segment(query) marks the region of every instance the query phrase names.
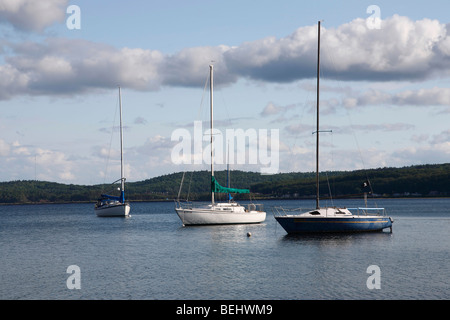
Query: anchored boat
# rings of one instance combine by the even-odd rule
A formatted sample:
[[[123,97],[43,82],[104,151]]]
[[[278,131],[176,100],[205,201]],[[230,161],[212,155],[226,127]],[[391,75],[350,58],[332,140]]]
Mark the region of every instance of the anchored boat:
[[[246,207],[230,200],[227,202],[219,203],[215,202],[215,193],[249,193],[249,189],[241,189],[222,187],[217,181],[214,176],[213,125],[213,65],[210,65],[210,121],[211,143],[211,203],[202,205],[197,205],[193,203],[185,203],[177,200],[175,210],[184,225],[203,225],[226,224],[247,224],[260,223],[264,221],[266,217],[266,212],[262,210],[262,205],[256,204],[250,204]]]
[[[97,216],[102,217],[128,217],[130,210],[130,205],[125,199],[124,187],[125,183],[124,173],[123,158],[123,140],[122,117],[122,112],[121,91],[119,86],[119,97],[120,119],[120,143],[121,165],[121,178],[112,183],[121,182],[120,192],[120,196],[113,196],[105,194],[102,194],[95,205],[94,209]]]
[[[318,45],[317,68],[317,102],[316,131],[314,132],[316,135],[316,208],[310,210],[304,211],[300,209],[289,210],[282,207],[274,207],[274,213],[275,219],[284,229],[288,233],[315,233],[338,232],[362,232],[381,231],[389,227],[392,232],[392,218],[387,216],[384,208],[354,208],[320,207],[319,202],[319,132],[319,93],[320,67],[320,20],[318,23]]]

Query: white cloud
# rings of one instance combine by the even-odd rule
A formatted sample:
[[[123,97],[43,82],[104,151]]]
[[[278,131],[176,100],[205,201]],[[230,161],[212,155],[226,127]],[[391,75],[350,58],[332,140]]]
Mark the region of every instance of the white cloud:
[[[443,145],[450,143],[450,130],[447,130],[433,136],[431,143],[434,144],[445,144]]]
[[[316,25],[298,28],[292,35],[279,39],[271,37],[244,43],[234,47],[224,45],[186,48],[168,56],[157,50],[146,50],[139,48],[116,48],[104,44],[78,39],[47,38],[44,42],[6,43],[3,52],[5,64],[1,65],[0,82],[0,99],[9,99],[19,94],[40,95],[72,94],[92,90],[121,86],[144,91],[157,90],[162,86],[203,86],[208,71],[207,66],[214,59],[219,85],[225,85],[236,82],[240,78],[248,78],[270,82],[285,82],[314,77],[316,70],[316,49],[317,34]],[[336,28],[324,29],[322,43],[322,68],[325,77],[346,80],[384,81],[389,80],[419,80],[437,76],[444,76],[450,73],[450,42],[447,32],[448,27],[436,20],[426,19],[413,21],[406,17],[395,15],[383,21],[382,28],[378,30],[368,29],[363,19],[357,19]],[[427,93],[433,98],[433,92],[424,92],[412,97],[396,97],[400,100],[427,98]],[[385,97],[370,95],[371,99],[384,101]],[[350,98],[345,102],[348,107],[354,105],[355,101]],[[63,3],[54,1],[52,8]]]
[[[0,100],[4,100],[9,99],[17,95],[27,92],[27,88],[29,81],[28,75],[21,72],[13,66],[9,65],[0,65]]]
[[[20,175],[20,179],[36,179],[51,181],[58,181],[71,182],[76,179],[75,171],[79,170],[77,162],[70,159],[65,152],[57,150],[53,150],[37,147],[30,145],[22,145],[18,140],[10,143],[0,139],[0,153],[1,161],[6,164],[0,168],[0,177],[7,177],[12,180],[16,175]]]
[[[418,164],[426,164],[447,163],[450,156],[450,141],[432,145],[414,146],[410,146],[394,151],[390,157],[390,161],[391,165],[403,166],[407,165]]]
[[[0,156],[5,156],[9,155],[10,151],[10,145],[4,141],[5,140],[0,139]]]
[[[73,162],[69,160],[64,152],[39,148],[35,148],[34,151],[35,156],[34,159],[36,165],[39,166],[39,172],[40,176],[46,180],[60,180],[69,181],[74,179],[75,177],[72,172],[73,166]],[[34,160],[30,158],[30,162]]]
[[[260,114],[264,117],[267,116],[278,115],[286,113],[289,110],[295,107],[295,105],[282,106],[278,106],[273,103],[274,102],[269,102]]]
[[[204,86],[209,64],[214,60],[216,78],[220,81],[215,81],[215,85],[223,85],[236,81],[236,76],[228,72],[226,63],[224,61],[224,53],[231,49],[227,46],[222,45],[215,47],[203,47],[187,48],[180,51],[173,55],[165,56],[160,66],[160,75],[164,84],[170,86]]]
[[[68,5],[69,0],[47,0],[43,1],[29,0],[0,0],[0,22],[7,23],[20,30],[29,31],[42,31],[47,27],[56,22],[62,22],[65,17],[65,10]]]
[[[379,124],[357,125],[353,125],[352,129],[359,131],[371,132],[380,131],[386,132],[399,131],[403,131],[412,130],[416,127],[414,125],[405,123],[386,123],[384,124]]]
[[[292,124],[285,127],[285,130],[290,134],[297,135],[305,133],[310,133],[314,131],[315,131],[315,126],[311,125],[307,125],[298,123],[299,124]]]
[[[429,89],[421,89],[414,91],[410,90],[402,92],[394,96],[393,100],[396,104],[403,105],[422,105],[429,106],[433,105],[444,106],[450,106],[450,88],[443,88],[436,87]]]
[[[395,93],[390,93],[377,90],[369,90],[363,93],[350,97],[344,97],[339,103],[346,107],[351,108],[359,106],[367,106],[369,105],[374,106],[378,105],[417,106],[431,107],[432,106],[439,106],[450,107],[450,88],[433,87],[433,88],[420,89],[416,90],[406,90]]]
[[[446,28],[436,20],[425,19],[417,21],[412,21],[408,18],[396,15],[383,21],[381,29],[369,29],[365,26],[366,20],[358,19],[334,29],[325,30],[323,40],[323,47],[325,52],[328,50],[329,57],[324,53],[324,63],[336,62],[333,66],[338,69],[334,76],[339,77],[338,72],[344,72],[343,77],[349,76],[365,78],[371,78],[370,73],[374,73],[376,77],[385,78],[394,78],[397,72],[397,78],[407,77],[420,78],[429,73],[429,65],[433,60],[435,56],[433,49],[446,35]]]
[[[321,59],[322,69],[325,77],[347,80],[361,80],[422,79],[442,70],[433,68],[437,61],[441,61],[443,55],[448,57],[448,44],[446,26],[435,20],[425,19],[417,21],[413,21],[406,17],[395,15],[384,20],[381,29],[368,29],[364,19],[356,19],[337,28],[323,29],[321,40]],[[267,81],[288,81],[316,76],[317,27],[308,26],[299,28],[291,35],[282,39],[268,38],[246,43],[230,50],[225,54],[229,69],[244,76]],[[439,52],[435,51],[441,42],[445,42]],[[449,65],[443,67],[448,70]]]
[[[117,87],[118,84],[138,90],[157,90],[163,81],[158,70],[163,57],[159,51],[125,48],[119,49],[106,45],[78,39],[68,39],[52,38],[43,43],[26,43],[10,45],[16,54],[5,58],[8,63],[0,67],[4,71],[0,77],[0,83],[4,84],[0,90],[0,99],[9,99],[15,94],[26,93],[33,95],[54,95],[71,94],[93,90]]]
[[[204,87],[210,61],[215,60],[215,84],[228,85],[242,79],[256,80],[259,84],[266,82],[286,82],[316,77],[317,26],[300,27],[290,35],[281,38],[269,37],[244,43],[234,47],[224,45],[186,48],[172,54],[166,54],[160,51],[137,48],[118,48],[102,43],[78,39],[51,38],[20,42],[23,36],[13,41],[2,41],[0,55],[0,101],[20,96],[46,95],[50,96],[83,94],[111,88],[121,87],[144,91],[154,91],[167,86]],[[441,111],[450,112],[450,88],[439,87],[405,90],[406,85],[413,87],[418,81],[446,77],[450,71],[450,25],[427,19],[413,21],[406,17],[394,16],[383,21],[381,30],[369,30],[361,18],[335,28],[322,28],[322,68],[324,77],[342,80],[367,80],[362,86],[373,86],[370,90],[358,93],[359,86],[328,88],[322,84],[323,97],[321,103],[323,113],[337,113],[342,109],[369,106],[438,106]],[[0,170],[4,177],[7,169],[26,178],[34,178],[36,164],[38,179],[57,180],[85,183],[80,176],[100,177],[107,155],[112,159],[107,174],[118,172],[118,151],[100,147],[84,153],[88,159],[74,160],[68,151],[44,146],[40,149],[34,146],[10,143],[0,139],[0,156],[8,165]],[[400,122],[407,120],[391,119],[390,123],[351,127],[355,130],[375,132],[408,131],[418,145],[395,152],[388,149],[387,144],[383,146],[386,150],[364,150],[366,165],[377,167],[432,162],[448,162],[450,153],[449,132],[436,129],[438,133],[420,131],[423,126]],[[314,126],[294,124],[293,111],[299,104],[269,102],[259,114],[268,122],[274,119],[283,124],[286,141],[280,143],[280,163],[282,171],[307,171],[313,168],[313,151],[309,151],[308,141],[296,140],[293,147],[287,147],[287,140],[292,141],[302,135],[313,139]],[[173,171],[175,167],[170,157],[175,142],[161,135],[153,135],[139,146],[127,147],[125,154],[128,181],[133,181]],[[25,12],[24,6],[41,1],[0,1],[0,21],[27,31],[40,31],[61,19],[50,10],[26,23],[16,17]],[[335,164],[330,168],[353,169],[360,165],[359,154],[345,151],[333,154]],[[46,1],[51,8],[63,7],[62,14],[68,1]],[[145,118],[135,116],[135,124],[146,124]],[[340,133],[349,134],[341,128],[326,127]],[[391,87],[395,80],[408,80]],[[235,119],[228,119],[228,126],[232,126]],[[328,159],[325,146],[323,159]],[[308,89],[315,91],[315,84]],[[311,106],[309,100],[304,106]],[[180,165],[175,170],[183,170]]]
[[[162,136],[158,134],[158,135],[151,137],[148,138],[145,142],[143,146],[137,148],[137,152],[143,155],[152,155],[162,153],[165,155],[170,157],[170,152],[166,152],[172,149],[172,147],[177,143],[170,140],[172,139]],[[160,152],[163,151],[165,152]]]

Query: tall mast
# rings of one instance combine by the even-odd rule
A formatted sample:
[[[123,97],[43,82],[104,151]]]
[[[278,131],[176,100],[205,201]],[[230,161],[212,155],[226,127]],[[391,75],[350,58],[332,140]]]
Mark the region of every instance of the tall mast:
[[[123,197],[124,185],[124,175],[123,156],[123,142],[122,115],[122,106],[121,93],[121,89],[119,85],[119,99],[120,119],[120,143],[121,163],[121,197]]]
[[[211,63],[210,68],[210,134],[211,154],[211,181],[213,176],[214,178],[214,162],[213,135],[213,66]],[[211,189],[211,200],[213,206],[214,204],[214,193]]]
[[[319,209],[319,90],[320,68],[320,21],[318,21],[318,43],[317,64],[317,108],[316,122],[317,120],[316,127],[316,181],[316,208]]]
[[[227,144],[227,188],[230,188],[230,178],[229,161],[229,144]],[[228,201],[229,203],[231,199],[230,194],[229,192],[228,194]]]

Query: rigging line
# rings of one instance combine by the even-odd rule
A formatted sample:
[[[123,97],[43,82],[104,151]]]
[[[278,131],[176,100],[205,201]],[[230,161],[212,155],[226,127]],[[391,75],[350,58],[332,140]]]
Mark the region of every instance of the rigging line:
[[[325,171],[328,187],[329,195],[329,197],[331,201],[332,206],[334,206],[333,198],[333,194],[331,190],[331,185],[332,183],[334,188],[335,186],[334,182],[335,176],[336,175],[332,175],[331,179],[334,181],[331,183],[330,184],[330,179],[328,175],[328,172],[334,172],[335,168],[334,167],[335,163],[334,162],[334,149],[333,136],[333,132],[332,130],[330,131],[326,131],[330,133],[330,135],[329,139],[331,140],[330,144],[331,152],[331,167],[329,170]]]
[[[114,125],[116,120],[118,105],[118,100],[117,98],[116,103],[114,115],[111,131],[110,141],[108,151],[108,155],[106,161],[106,165],[104,177],[103,186],[106,182],[106,179],[108,170],[110,157],[111,153],[112,144],[114,133]],[[104,190],[103,188],[102,190]]]
[[[191,171],[190,182],[189,180],[188,191],[186,201],[190,200],[189,199],[191,186],[193,173],[195,171]]]
[[[301,109],[300,115],[301,116],[297,119],[294,118],[295,123],[299,124],[298,125],[298,133],[294,132],[293,145],[289,147],[289,153],[291,157],[295,159],[296,156],[295,151],[295,147],[297,144],[300,149],[302,145],[305,145],[299,142],[301,133],[301,127],[304,120],[305,115],[305,111],[310,107],[309,102],[310,97],[311,95],[311,91],[308,87],[304,87],[303,90],[306,91],[306,96],[303,103],[295,103],[295,106]],[[293,165],[295,166],[291,169],[295,171],[301,169],[297,169],[297,165]],[[301,85],[299,83],[298,87],[301,89]],[[299,158],[301,159],[301,154],[298,154]],[[295,161],[292,163],[297,163],[300,161]],[[295,124],[294,126],[294,131],[295,129]]]
[[[353,128],[355,128],[354,127],[351,115],[348,109],[344,106],[345,111],[347,116],[350,123],[350,130],[353,137],[358,150],[358,152],[363,168],[366,178],[369,183],[369,185],[372,197],[374,197],[373,195],[373,191],[372,186],[369,179],[364,160],[359,144],[356,133]],[[327,52],[327,57],[333,66],[334,70],[337,70],[335,62],[332,55],[331,55],[325,50],[326,54]],[[336,79],[337,83],[342,92],[344,89],[339,79]]]
[[[345,111],[350,123],[350,128],[351,132],[356,144],[360,158],[361,161],[363,166],[363,170],[365,171],[366,169],[365,164],[356,134],[353,128],[354,128],[353,122],[350,114],[348,108],[344,107]],[[329,52],[325,50],[326,54],[327,52],[327,57],[331,63],[334,69],[337,70],[335,61],[334,60],[333,56],[329,54]],[[338,78],[336,81],[341,91],[345,91],[340,80]]]
[[[348,116],[350,123],[350,129],[354,138],[358,151],[358,153],[360,157],[361,163],[362,161],[363,170],[369,185],[372,197],[374,199],[372,186],[370,182],[370,181],[362,153],[359,144],[356,133],[355,132],[353,129],[353,124],[351,116],[346,107],[347,118]]]
[[[330,185],[328,174],[329,173],[325,172],[326,173],[327,183],[328,183],[329,197],[331,201],[332,206],[334,206],[333,198]]]
[[[197,115],[197,119],[200,120],[204,117],[201,116],[202,112],[202,109],[205,96],[205,92],[207,91],[207,87],[209,78],[209,70],[206,77],[201,100],[198,110]],[[186,200],[187,201],[189,200],[191,184],[192,182],[193,171],[191,171],[191,173],[189,181],[188,190]],[[197,155],[193,154],[192,157],[194,157]],[[184,171],[183,176],[184,178],[184,173],[187,171]],[[196,120],[194,117],[194,121]],[[190,159],[193,160],[195,159]]]
[[[228,119],[228,123],[230,126],[232,122],[231,119],[230,114],[228,109],[228,105],[223,94],[221,90],[216,90],[215,93],[216,93],[216,97],[220,97],[220,99],[224,107],[226,115],[227,121]],[[214,85],[217,89],[218,86],[220,86],[220,73],[218,78],[215,72],[214,79]],[[223,109],[219,108],[219,112],[220,111]]]
[[[202,109],[203,103],[205,96],[205,92],[207,91],[207,87],[209,78],[209,70],[208,72],[208,76],[207,74],[204,86],[201,100],[199,108],[197,115],[197,119],[201,119]]]
[[[185,172],[183,172],[183,173],[180,185],[178,194],[177,199],[177,201],[179,201],[182,188],[185,176]]]

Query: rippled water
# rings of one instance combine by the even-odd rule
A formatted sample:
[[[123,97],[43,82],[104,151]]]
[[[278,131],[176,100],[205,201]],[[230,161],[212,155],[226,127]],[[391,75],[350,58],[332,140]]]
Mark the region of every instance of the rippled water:
[[[450,225],[450,199],[391,199],[378,201],[378,205],[386,207],[395,221],[392,234],[388,232],[367,234],[292,236],[286,234],[273,217],[269,207],[279,205],[306,207],[313,205],[307,201],[264,201],[268,213],[266,223],[257,225],[183,227],[175,212],[173,203],[132,203],[132,218],[97,218],[90,204],[0,206],[0,299],[253,299],[450,299],[449,237]],[[67,279],[72,275],[66,272],[71,264],[80,267],[80,289],[67,289]],[[366,282],[371,275],[366,269],[373,264],[380,268],[380,289],[369,289]],[[354,206],[353,202],[346,201],[347,206]]]

